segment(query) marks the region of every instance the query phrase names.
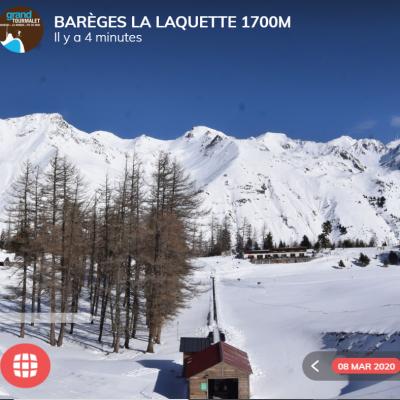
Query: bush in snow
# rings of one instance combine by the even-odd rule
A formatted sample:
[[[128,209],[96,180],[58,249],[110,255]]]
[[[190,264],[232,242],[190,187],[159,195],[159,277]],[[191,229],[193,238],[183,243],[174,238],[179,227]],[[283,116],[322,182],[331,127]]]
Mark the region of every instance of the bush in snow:
[[[388,256],[388,263],[393,265],[397,265],[399,262],[399,258],[396,252],[392,251],[391,250]]]
[[[359,262],[362,266],[367,266],[370,262],[370,260],[368,256],[362,253],[361,252],[358,260]]]

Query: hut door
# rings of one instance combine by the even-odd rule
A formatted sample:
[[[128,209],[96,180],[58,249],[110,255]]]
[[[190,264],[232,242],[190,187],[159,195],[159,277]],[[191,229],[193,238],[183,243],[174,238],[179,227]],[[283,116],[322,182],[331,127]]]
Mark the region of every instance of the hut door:
[[[238,399],[238,379],[208,379],[208,389],[209,399]]]

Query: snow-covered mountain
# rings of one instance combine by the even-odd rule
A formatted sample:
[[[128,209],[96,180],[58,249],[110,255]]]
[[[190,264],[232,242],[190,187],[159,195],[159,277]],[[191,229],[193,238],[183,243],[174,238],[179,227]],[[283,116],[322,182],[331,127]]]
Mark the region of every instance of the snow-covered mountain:
[[[122,139],[109,132],[99,131],[87,134],[69,124],[58,114],[32,114],[24,117],[0,120],[0,209],[4,207],[7,190],[20,171],[21,164],[28,159],[45,167],[57,148],[79,166],[87,181],[93,189],[102,183],[107,172],[113,178],[122,172],[126,153],[135,152],[145,165],[151,166],[160,150],[168,151],[181,162],[203,190],[206,204],[219,220],[225,215],[229,215],[234,226],[242,224],[245,217],[260,234],[263,224],[272,232],[276,240],[294,241],[305,234],[314,240],[320,232],[322,222],[328,219],[334,222],[333,239],[360,238],[368,241],[373,235],[381,242],[397,243],[400,236],[400,143],[393,142],[386,145],[374,139],[357,140],[346,136],[324,143],[296,140],[279,133],[267,133],[255,138],[238,139],[206,127],[196,127],[174,140],[160,140],[143,135],[134,139]],[[347,228],[347,234],[340,236],[339,225]],[[383,206],[377,199],[382,197],[386,198]]]

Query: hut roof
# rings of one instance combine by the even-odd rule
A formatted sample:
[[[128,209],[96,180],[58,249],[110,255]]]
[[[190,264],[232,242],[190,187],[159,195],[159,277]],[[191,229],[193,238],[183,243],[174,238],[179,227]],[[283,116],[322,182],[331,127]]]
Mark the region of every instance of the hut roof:
[[[179,351],[181,352],[188,353],[193,353],[202,351],[209,347],[212,343],[211,338],[207,337],[208,338],[192,337],[182,337],[180,340],[180,347]]]
[[[204,350],[196,353],[186,359],[185,364],[185,375],[187,379],[221,362],[223,362],[237,368],[251,375],[252,371],[247,353],[240,350],[224,342],[219,342],[210,346]]]

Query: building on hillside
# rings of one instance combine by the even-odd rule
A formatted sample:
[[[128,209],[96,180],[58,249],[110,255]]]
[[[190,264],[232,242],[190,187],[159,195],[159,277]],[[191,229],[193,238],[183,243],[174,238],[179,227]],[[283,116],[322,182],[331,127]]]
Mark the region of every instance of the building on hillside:
[[[315,251],[304,247],[294,247],[288,248],[279,248],[267,250],[246,250],[244,253],[244,258],[249,260],[254,263],[290,263],[303,262],[310,261],[315,255]]]
[[[252,372],[251,366],[248,357],[246,353],[224,342],[218,342],[199,352],[195,352],[191,355],[186,357],[184,365],[185,376],[188,382],[189,390],[189,399],[250,399],[250,386],[249,377]]]

